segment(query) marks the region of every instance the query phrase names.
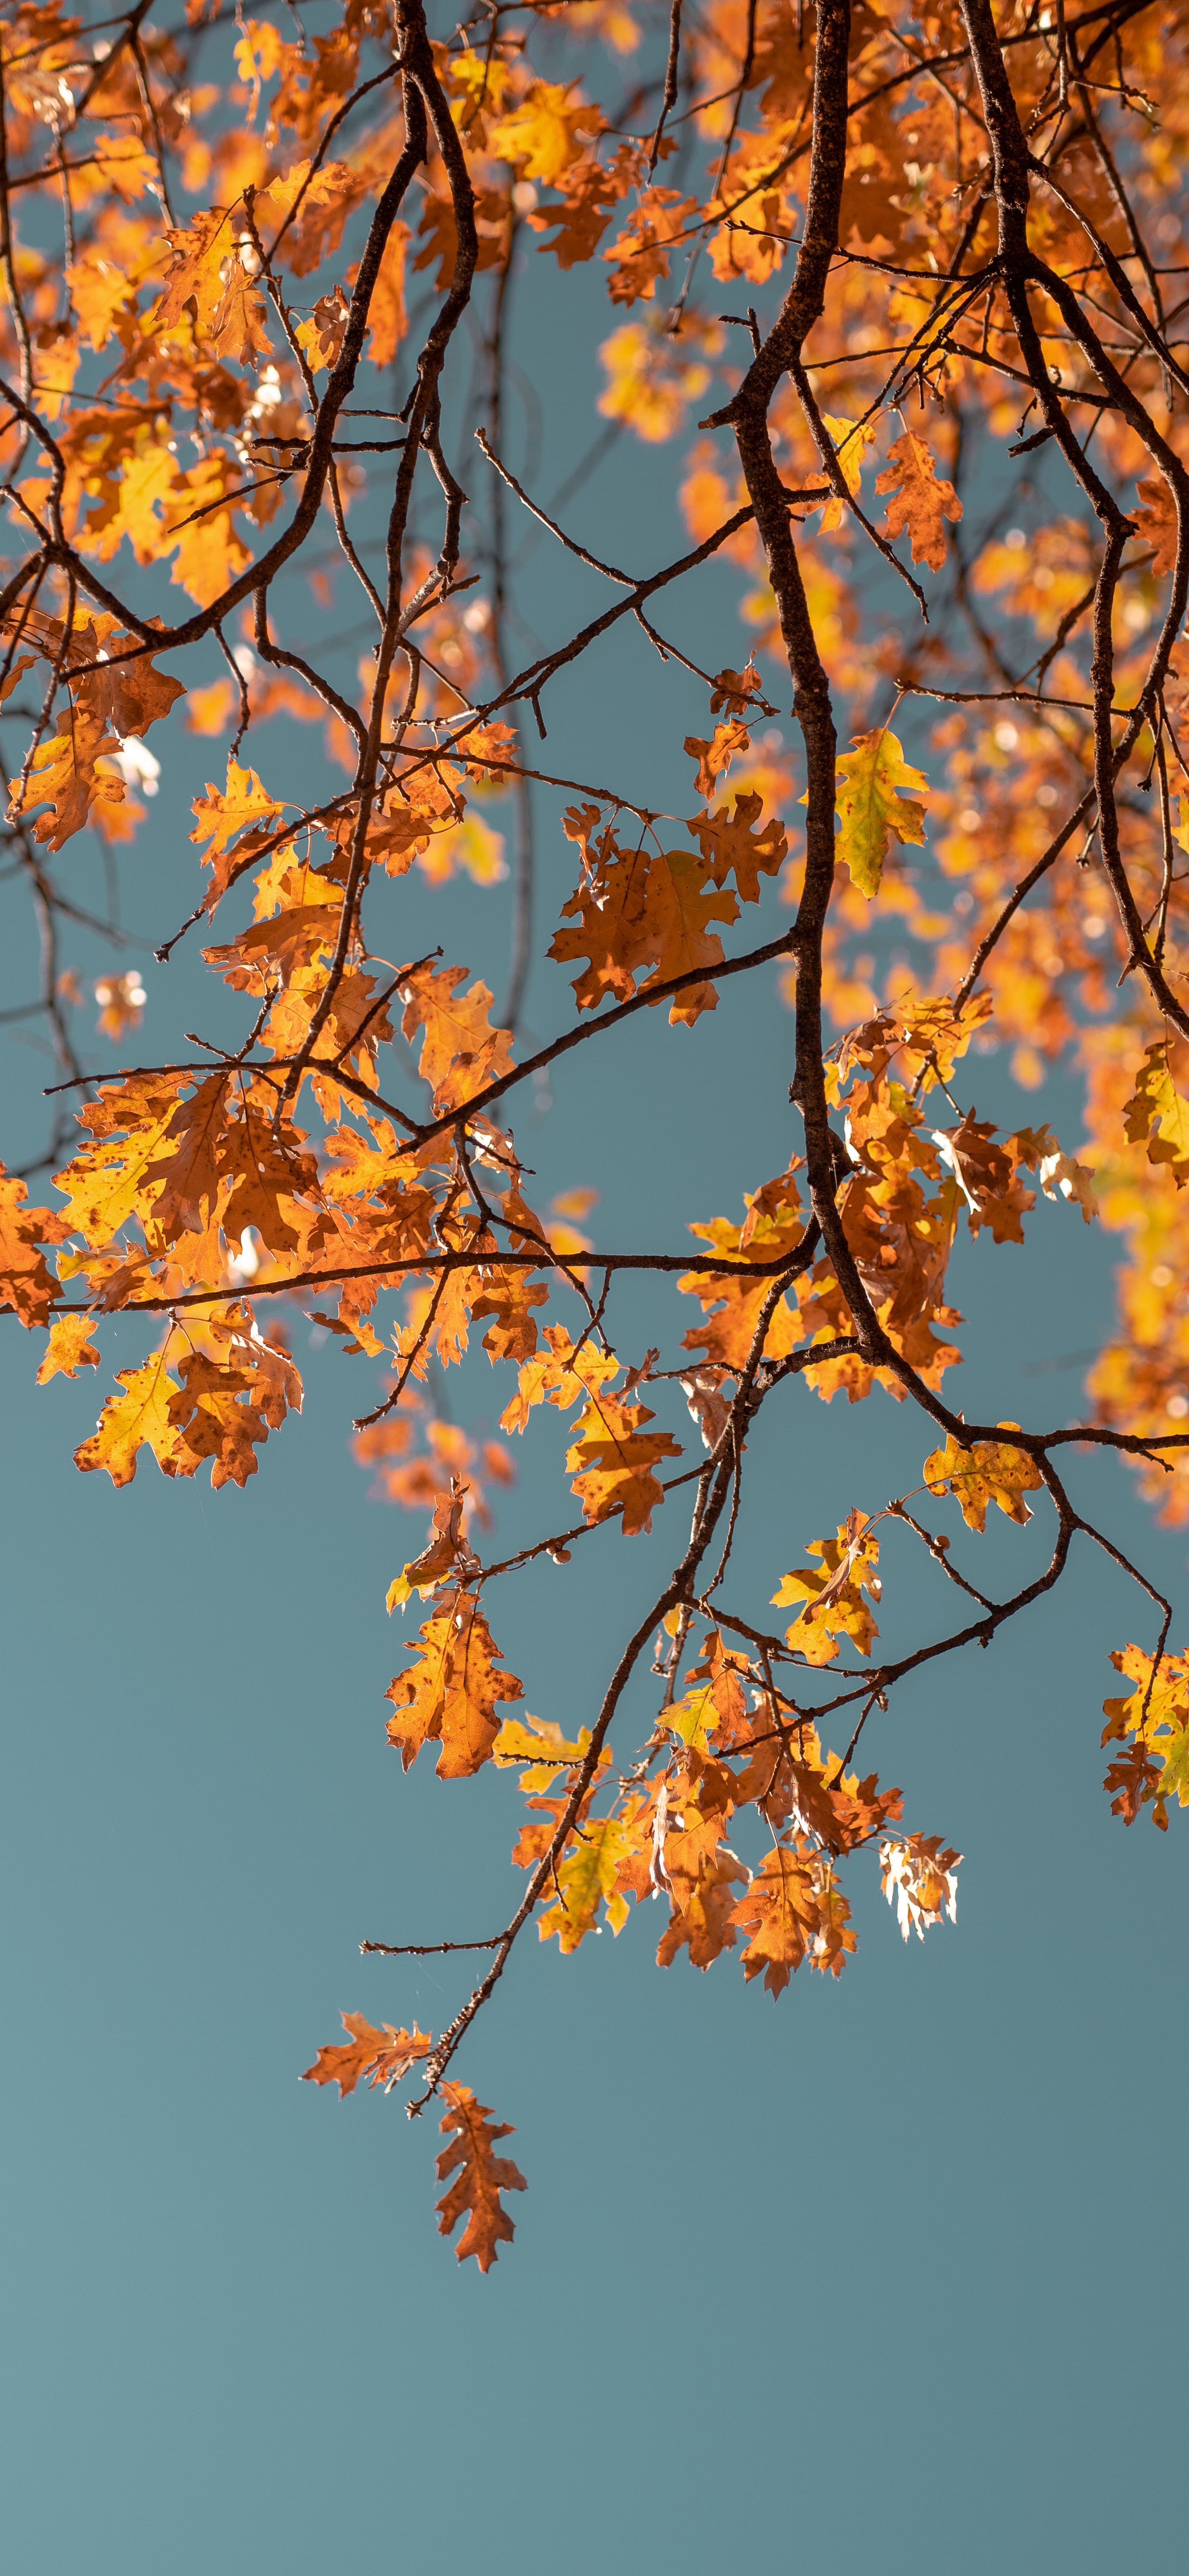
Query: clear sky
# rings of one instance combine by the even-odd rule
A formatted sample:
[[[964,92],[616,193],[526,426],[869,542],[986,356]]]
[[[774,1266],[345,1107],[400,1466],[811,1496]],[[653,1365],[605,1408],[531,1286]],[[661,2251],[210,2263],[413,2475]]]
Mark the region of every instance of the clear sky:
[[[296,1340],[310,1393],[244,1494],[165,1483],[149,1460],[124,1494],[69,1463],[97,1410],[95,1381],[33,1388],[37,1352],[11,1319],[1,1335],[6,1817],[6,2523],[20,2576],[310,2576],[354,2559],[522,2576],[750,2566],[912,2576],[935,2559],[958,2576],[1180,2575],[1184,2274],[1175,2200],[1185,2141],[1185,1838],[1110,1817],[1098,1745],[1109,1648],[1150,1632],[1124,1579],[1083,1551],[1063,1588],[976,1658],[920,1676],[872,1724],[871,1760],[905,1789],[909,1820],[962,1848],[957,1925],[902,1947],[871,1857],[852,1874],[861,1947],[839,1983],[799,1978],[776,2005],[726,1957],[709,1975],[652,1967],[660,1906],[566,1961],[528,1940],[457,2070],[516,2128],[516,2239],[486,2280],[435,2234],[432,2119],[408,2126],[398,2098],[338,2098],[296,2081],[345,2008],[439,2029],[466,1990],[448,1963],[360,1960],[358,1940],[481,1935],[505,1917],[517,1795],[509,1780],[404,1777],[383,1736],[383,1691],[398,1661],[382,1594],[423,1524],[371,1500],[346,1438],[376,1373]],[[729,1213],[797,1144],[786,1102],[792,1024],[775,997],[734,986],[692,1034],[647,1015],[622,1047],[589,1048],[516,1123],[539,1205],[566,1183],[598,1186],[603,1241],[680,1244],[687,1219]],[[1088,1346],[1109,1310],[1109,1246],[1070,1209],[1041,1208],[1027,1252],[981,1244],[959,1259],[957,1295],[983,1336],[958,1400],[1037,1424],[1073,1414],[1080,1372],[1020,1373]],[[792,1387],[757,1449],[746,1539],[756,1612],[810,1536],[916,1482],[926,1445],[917,1421],[880,1394],[851,1414]],[[491,1622],[535,1712],[572,1730],[593,1716],[615,1642],[641,1614],[658,1557],[608,1527],[573,1556],[502,1587]],[[705,716],[704,693],[648,661],[642,638],[559,684],[547,713],[555,764],[677,800],[689,792],[679,740]],[[222,753],[176,730],[153,818],[128,866],[128,917],[152,946],[194,901],[187,804]],[[671,461],[623,442],[568,514],[578,533],[644,565],[678,549]],[[520,359],[550,403],[539,490],[552,491],[591,435],[594,369],[556,304]],[[1074,1487],[1184,1604],[1186,1537],[1154,1531],[1122,1468],[1078,1457]],[[561,1435],[554,1420],[529,1434],[499,1520],[500,1550],[558,1525]],[[194,955],[150,976],[142,1050],[154,1062],[183,1025],[217,1025]],[[446,897],[446,953],[501,978],[507,890]],[[671,631],[721,662],[740,658],[725,576],[700,612],[675,603]],[[1039,1520],[959,1543],[1000,1584],[1042,1556]],[[889,1548],[888,1626],[944,1613],[917,1562]],[[5,1049],[13,1162],[31,1133],[38,1060]],[[572,855],[543,802],[542,921],[571,889]],[[450,1393],[458,1419],[490,1429],[508,1391],[480,1366]],[[978,1066],[977,1107],[1011,1125],[1035,1112],[992,1058]],[[559,969],[539,966],[529,1000],[534,1038],[563,1026],[570,1004]],[[393,895],[396,954],[442,917],[413,878]],[[670,1291],[640,1291],[624,1347],[675,1332]],[[315,751],[277,727],[252,755],[270,784]],[[526,610],[552,636],[554,565],[534,554]],[[131,1325],[117,1325],[112,1360],[138,1356]]]

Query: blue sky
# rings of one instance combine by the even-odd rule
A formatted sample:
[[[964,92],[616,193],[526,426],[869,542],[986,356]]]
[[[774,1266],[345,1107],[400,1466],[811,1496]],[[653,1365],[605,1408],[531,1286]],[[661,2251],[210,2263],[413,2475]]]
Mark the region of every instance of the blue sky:
[[[94,1381],[34,1389],[35,1351],[13,1323],[0,1338],[7,1434],[2,1485],[6,1702],[7,2525],[28,2576],[310,2576],[358,2551],[371,2563],[529,2572],[763,2564],[906,2576],[935,2554],[961,2576],[1184,2565],[1177,2490],[1184,2288],[1174,2206],[1185,2131],[1183,1838],[1110,1818],[1098,1745],[1109,1648],[1150,1629],[1124,1579],[1083,1547],[1062,1590],[972,1660],[919,1677],[872,1724],[871,1760],[904,1787],[909,1821],[963,1849],[957,1925],[904,1948],[869,1859],[852,1873],[860,1950],[839,1984],[799,1979],[776,2006],[726,1958],[710,1975],[652,1968],[660,1907],[566,1961],[528,1939],[458,2070],[517,2132],[516,2241],[485,2281],[434,2233],[433,2129],[377,2095],[340,2104],[296,2079],[345,2008],[439,2029],[466,1990],[447,1963],[360,1960],[357,1942],[483,1934],[507,1913],[516,1794],[508,1781],[403,1776],[383,1737],[383,1690],[398,1660],[382,1594],[422,1524],[370,1500],[346,1433],[377,1382],[367,1363],[296,1345],[310,1392],[245,1494],[166,1484],[149,1461],[123,1495],[69,1463],[97,1410]],[[729,1212],[797,1143],[786,1101],[792,1024],[773,992],[734,988],[692,1034],[653,1018],[583,1052],[515,1122],[539,1205],[565,1184],[598,1186],[600,1240],[678,1245],[689,1219]],[[1110,1246],[1068,1209],[1041,1207],[1026,1252],[979,1243],[957,1262],[971,1361],[959,1401],[1036,1423],[1073,1414],[1079,1372],[1020,1373],[1090,1344],[1110,1313]],[[928,1438],[884,1396],[845,1414],[789,1386],[756,1445],[739,1601],[757,1613],[810,1536],[916,1482]],[[571,1731],[592,1716],[611,1659],[674,1552],[661,1526],[650,1546],[610,1530],[497,1593],[491,1623],[535,1710]],[[546,763],[679,802],[689,792],[680,736],[703,725],[705,695],[629,638],[554,689]],[[128,865],[128,917],[152,945],[194,901],[187,807],[220,751],[173,731],[159,801]],[[671,460],[622,441],[568,515],[579,535],[645,564],[680,550]],[[582,332],[543,261],[544,317],[519,354],[550,402],[542,491],[591,437],[595,369]],[[505,894],[451,888],[436,908],[414,878],[393,892],[393,937],[416,954],[423,928],[499,985],[509,926]],[[1154,1531],[1123,1469],[1078,1456],[1076,1491],[1183,1603],[1186,1538]],[[558,1424],[533,1425],[498,1523],[501,1552],[566,1517]],[[224,1026],[192,951],[150,974],[142,1053],[156,1062],[181,1026]],[[710,665],[740,658],[728,580],[712,575],[702,604],[674,592],[669,630]],[[963,1562],[1006,1584],[1045,1547],[1042,1522],[961,1540]],[[888,1620],[942,1622],[941,1581],[889,1546]],[[624,1294],[627,1352],[686,1326],[668,1288]],[[573,884],[553,801],[541,802],[543,922]],[[988,1058],[962,1095],[1007,1124],[1038,1113]],[[490,1429],[509,1391],[479,1363],[450,1394],[459,1420]],[[253,755],[267,781],[314,774],[314,747],[276,728]],[[528,1007],[534,1039],[567,1024],[565,978],[538,965]],[[526,614],[555,632],[557,565],[542,543],[527,578]],[[35,1114],[36,1060],[5,1051],[14,1130]],[[627,1753],[648,1711],[643,1685],[619,1733]],[[118,1366],[142,1347],[121,1323],[109,1345]],[[1072,1150],[1077,1111],[1060,1092],[1055,1121]]]

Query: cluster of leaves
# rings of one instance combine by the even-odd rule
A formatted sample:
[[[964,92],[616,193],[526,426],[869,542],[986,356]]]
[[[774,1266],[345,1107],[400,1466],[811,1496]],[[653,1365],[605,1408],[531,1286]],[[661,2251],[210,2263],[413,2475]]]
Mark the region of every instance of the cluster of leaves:
[[[1069,1496],[1055,1459],[1079,1440],[1129,1456],[1172,1518],[1188,1518],[1189,1235],[1189,638],[1189,342],[1180,330],[1189,110],[1182,27],[1132,0],[1070,14],[932,0],[909,17],[880,0],[712,0],[703,10],[526,0],[435,33],[420,0],[341,0],[324,35],[189,0],[184,28],[154,31],[141,5],[91,31],[52,0],[17,0],[0,29],[5,151],[0,168],[0,471],[14,552],[0,569],[0,707],[15,726],[5,846],[42,932],[41,1019],[62,1077],[48,1150],[0,1179],[0,1304],[41,1335],[39,1381],[96,1367],[104,1318],[146,1315],[144,1357],[121,1370],[76,1464],[128,1484],[146,1448],[165,1474],[244,1484],[303,1392],[284,1327],[293,1308],[388,1374],[355,1444],[390,1499],[433,1516],[387,1599],[427,1611],[388,1694],[387,1736],[407,1768],[429,1744],[443,1779],[512,1769],[528,1804],[512,1856],[528,1882],[490,1940],[488,1967],[438,2037],[350,2016],[309,2077],[387,2089],[413,2071],[445,2105],[440,2222],[486,2270],[513,2230],[500,2196],[524,2182],[452,2061],[528,1923],[567,1954],[648,1897],[668,1904],[657,1955],[707,1968],[729,1950],[777,1996],[801,1965],[837,1976],[856,1944],[843,1877],[871,1845],[905,1939],[954,1915],[957,1851],[901,1823],[901,1794],[850,1767],[867,1717],[924,1661],[988,1639],[1059,1581],[1078,1536],[1135,1573]],[[694,1244],[605,1253],[579,1232],[595,1194],[575,1188],[538,1213],[501,1104],[519,1083],[631,1015],[668,1006],[652,1043],[687,1046],[727,977],[773,970],[792,1012],[797,1151],[730,1216],[692,1220]],[[192,802],[197,901],[158,955],[221,916],[204,962],[243,1012],[241,1043],[97,1077],[76,1053],[66,935],[120,936],[54,873],[97,844],[113,873],[178,729],[220,745],[219,776]],[[601,437],[677,443],[689,551],[637,580],[589,553],[523,490],[501,451],[509,281],[544,260],[606,281]],[[961,1358],[947,1273],[958,1236],[1023,1246],[1039,1193],[1124,1236],[1120,1329],[1094,1362],[1090,1420],[1050,1431],[964,1420],[945,1390]],[[919,1486],[812,1539],[775,1594],[787,1629],[757,1626],[742,1500],[760,1411],[793,1379],[822,1401],[885,1390],[928,1421]],[[629,615],[699,694],[689,815],[531,766],[516,722]],[[612,1526],[663,1551],[654,1599],[573,1736],[527,1714],[489,1626],[488,1587]],[[563,1468],[580,1517],[495,1564],[476,1551],[511,1452],[444,1419],[436,1389],[479,1331],[513,1438],[542,1406],[567,1417]],[[1136,1572],[1160,1619],[1155,1645],[1115,1656],[1133,1691],[1107,1703],[1108,1789],[1124,1821],[1188,1801],[1189,1688],[1162,1597]],[[506,871],[491,798],[514,829],[512,978],[505,1005],[460,962],[408,951],[401,881],[498,883]],[[512,668],[512,504],[612,587],[612,605]],[[537,788],[557,794],[578,878],[545,943],[575,997],[560,1033],[516,1061],[532,929]],[[1074,1156],[1044,1122],[1005,1134],[953,1091],[999,1045],[1027,1088],[1058,1063],[1085,1071],[1088,1135]],[[652,623],[656,595],[719,555],[739,571],[748,653],[705,672]],[[967,1530],[1052,1512],[1048,1562],[994,1600],[909,1506],[920,1493],[957,1507]],[[918,1549],[962,1597],[958,1626],[877,1656],[880,1552]],[[627,1270],[656,1273],[702,1310],[667,1357],[619,1350],[612,1291]],[[292,611],[293,571],[329,603],[323,538],[370,620],[355,684]],[[321,726],[327,774],[316,804],[279,792],[290,773],[249,735],[274,722]],[[116,960],[94,986],[101,1038],[122,1047],[146,987]],[[617,1766],[609,1736],[650,1654],[659,1707],[642,1742]],[[448,455],[444,420],[479,429],[484,505],[469,501]],[[347,521],[360,501],[384,512],[379,581]],[[756,732],[792,679],[798,743]],[[479,313],[487,376],[468,396],[464,321]],[[698,1445],[693,1467],[661,1410],[678,1388]],[[663,1539],[675,1487],[693,1507],[688,1539]],[[400,1063],[423,1087],[417,1117],[391,1099]],[[770,935],[726,953],[749,906]]]

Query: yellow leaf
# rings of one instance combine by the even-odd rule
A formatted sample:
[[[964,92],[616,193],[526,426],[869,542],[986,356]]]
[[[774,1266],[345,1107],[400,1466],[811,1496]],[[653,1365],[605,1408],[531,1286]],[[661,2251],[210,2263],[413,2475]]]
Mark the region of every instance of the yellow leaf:
[[[848,489],[854,495],[860,490],[862,464],[866,449],[873,443],[876,435],[875,425],[867,422],[857,424],[842,416],[823,414],[823,421],[835,448],[839,465]],[[842,522],[845,506],[835,493],[822,506],[820,529],[823,534],[831,531]]]
[[[1189,1179],[1189,1105],[1176,1089],[1169,1069],[1167,1043],[1161,1038],[1148,1048],[1132,1094],[1124,1108],[1125,1132],[1129,1141],[1146,1145],[1148,1161],[1154,1165],[1169,1164],[1178,1189]]]
[[[923,844],[925,815],[921,805],[900,793],[904,789],[928,792],[928,782],[922,773],[905,760],[899,740],[887,727],[853,737],[854,749],[838,757],[836,800],[840,826],[835,856],[847,866],[853,885],[870,900],[878,891],[891,839],[904,844]]]
[[[119,1488],[131,1482],[135,1475],[139,1448],[148,1444],[165,1474],[177,1475],[179,1436],[170,1417],[170,1399],[180,1391],[169,1374],[160,1352],[140,1367],[116,1372],[117,1382],[126,1392],[106,1403],[95,1433],[75,1451],[75,1463],[83,1473],[105,1468]]]
[[[581,1762],[590,1744],[590,1730],[582,1728],[576,1743],[565,1740],[557,1724],[538,1720],[526,1714],[525,1719],[505,1719],[493,1747],[493,1757],[499,1768],[518,1763],[527,1764],[519,1783],[526,1795],[545,1794],[561,1789],[566,1771]]]
[[[632,1843],[623,1825],[614,1818],[589,1819],[578,1831],[578,1838],[556,1872],[558,1903],[539,1919],[539,1937],[546,1941],[556,1932],[563,1955],[573,1952],[589,1932],[596,1931],[599,1902],[605,1905],[605,1919],[616,1935],[628,1916],[628,1900],[617,1888],[617,1876],[621,1863],[628,1858]]]
[[[993,1500],[1006,1515],[1021,1525],[1031,1518],[1030,1508],[1023,1500],[1024,1492],[1040,1488],[1044,1480],[1029,1454],[1006,1443],[977,1442],[969,1449],[962,1448],[950,1435],[944,1449],[933,1452],[923,1465],[923,1476],[931,1492],[939,1495],[949,1491],[958,1499],[967,1526],[980,1533],[985,1530],[987,1505]],[[997,1427],[1008,1432],[1020,1426],[1006,1421]]]
[[[519,166],[521,177],[555,186],[561,175],[581,153],[580,134],[594,135],[603,129],[601,110],[569,95],[573,84],[553,84],[536,81],[519,104],[509,115],[494,122],[489,129],[489,150],[498,158]]]

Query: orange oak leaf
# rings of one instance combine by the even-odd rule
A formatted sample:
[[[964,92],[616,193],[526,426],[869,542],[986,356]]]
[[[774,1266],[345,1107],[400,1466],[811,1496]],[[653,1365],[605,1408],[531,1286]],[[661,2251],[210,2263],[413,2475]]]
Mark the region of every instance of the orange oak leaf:
[[[37,746],[24,788],[17,779],[10,789],[18,812],[31,812],[36,806],[49,802],[52,812],[39,816],[32,836],[55,852],[87,823],[94,805],[124,801],[125,782],[112,766],[98,768],[100,757],[110,760],[120,747],[104,716],[86,705],[69,705],[60,719],[62,730]]]
[[[169,1243],[183,1231],[205,1232],[217,1203],[224,1164],[222,1150],[230,1076],[214,1074],[206,1078],[187,1099],[178,1104],[164,1129],[161,1155],[146,1168],[145,1183],[162,1182],[152,1207],[153,1220]]]
[[[729,716],[744,717],[749,703],[760,694],[759,674],[753,658],[749,659],[744,671],[738,671],[728,666],[714,676],[711,698],[711,713],[716,715],[725,710]]]
[[[650,1530],[652,1510],[664,1500],[663,1488],[650,1471],[658,1461],[682,1455],[680,1445],[666,1432],[646,1432],[640,1426],[655,1419],[649,1407],[621,1403],[605,1391],[593,1391],[587,1407],[573,1427],[573,1442],[565,1463],[574,1478],[571,1490],[580,1498],[586,1520],[592,1525],[622,1511],[624,1535]]]
[[[727,1849],[703,1857],[696,1876],[683,1871],[678,1856],[686,1838],[678,1835],[669,1839],[666,1854],[672,1892],[671,1917],[660,1937],[656,1955],[658,1966],[668,1967],[686,1947],[691,1964],[705,1972],[724,1951],[735,1947],[738,1936],[735,1920],[736,1886],[748,1875],[744,1864]]]
[[[466,2212],[467,2225],[457,2250],[460,2262],[473,2254],[485,2274],[498,2256],[499,2243],[513,2241],[514,2225],[502,2206],[500,2193],[528,2188],[513,2160],[493,2154],[494,2142],[515,2132],[510,2124],[496,2123],[489,2107],[480,2104],[470,2086],[447,2081],[439,2089],[448,2106],[440,2125],[442,2133],[453,2138],[437,2157],[438,2180],[445,2182],[453,2172],[456,2178],[438,2203],[439,2233],[448,2237]]]
[[[927,442],[909,431],[891,447],[887,466],[877,478],[876,492],[890,495],[885,529],[894,538],[908,529],[913,563],[926,562],[935,573],[943,568],[946,551],[945,521],[956,523],[962,519],[963,506],[950,481],[936,475],[935,461]]]
[[[733,1908],[730,1921],[751,1935],[741,1958],[745,1977],[749,1981],[763,1970],[766,1988],[776,1998],[787,1985],[791,1976],[812,1952],[822,1926],[817,1883],[819,1866],[799,1842],[781,1840],[768,1854],[744,1897]]]
[[[464,993],[457,991],[468,971],[465,967],[447,966],[436,972],[431,968],[422,969],[400,988],[405,1007],[401,1027],[410,1041],[421,1028],[424,1034],[418,1070],[432,1087],[435,1115],[474,1095],[512,1068],[511,1033],[491,1025],[487,1012],[494,996],[483,982],[477,981]]]
[[[706,927],[711,920],[734,921],[738,907],[733,894],[705,884],[714,873],[710,859],[685,851],[619,851],[609,831],[600,836],[592,874],[563,907],[563,917],[576,916],[576,927],[558,929],[548,954],[563,963],[585,956],[590,962],[573,987],[579,1009],[597,1006],[609,993],[626,1000],[636,991],[638,970],[652,967],[651,981],[660,982],[694,968],[722,963],[722,942]],[[717,1001],[712,984],[690,987],[672,999],[670,1022],[691,1024]],[[589,834],[584,834],[584,853],[589,864]]]
[[[729,767],[732,758],[750,749],[750,736],[746,727],[738,717],[731,717],[727,722],[719,722],[711,739],[686,736],[684,746],[687,753],[698,761],[696,784],[698,792],[705,800],[712,796],[718,776]]]
[[[776,876],[788,852],[787,833],[776,816],[760,827],[764,798],[756,792],[736,792],[733,815],[725,804],[712,814],[708,811],[687,819],[687,827],[696,838],[715,886],[721,886],[732,870],[741,901],[759,902],[761,877]]]
[[[25,1181],[7,1174],[0,1163],[0,1308],[13,1308],[26,1328],[48,1324],[58,1288],[39,1247],[61,1243],[72,1228],[47,1208],[28,1205]]]
[[[300,2078],[321,2085],[337,2083],[343,2100],[363,2081],[388,2093],[412,2068],[432,2052],[432,2035],[413,2027],[412,2032],[385,2024],[374,2028],[361,2014],[345,2012],[340,2017],[350,2036],[347,2042],[320,2046],[314,2062]]]
[[[407,1600],[415,1588],[424,1596],[440,1587],[456,1569],[462,1576],[478,1567],[463,1539],[464,1501],[469,1488],[459,1475],[451,1474],[450,1490],[435,1506],[431,1535],[426,1547],[415,1559],[407,1562],[386,1593],[386,1607],[389,1614]],[[398,1428],[408,1437],[411,1426],[401,1424]]]
[[[425,1743],[439,1742],[438,1776],[461,1779],[479,1770],[490,1756],[500,1728],[497,1703],[523,1698],[523,1686],[514,1674],[496,1669],[500,1653],[475,1594],[462,1590],[421,1626],[419,1645],[408,1649],[418,1660],[392,1681],[386,1694],[395,1711],[386,1723],[389,1740],[400,1749],[403,1768],[408,1770]]]
[[[47,1350],[37,1373],[37,1384],[46,1384],[58,1373],[74,1378],[81,1367],[99,1365],[100,1353],[92,1338],[95,1324],[94,1315],[87,1313],[59,1313],[51,1321]]]
[[[647,992],[649,983],[661,982],[697,968],[722,963],[722,940],[706,926],[712,919],[732,923],[738,916],[737,900],[731,891],[705,890],[706,864],[687,851],[676,850],[652,855],[648,867],[642,934],[646,960],[654,964],[654,972],[640,989]],[[717,998],[712,983],[694,985],[672,998],[669,1023],[692,1025],[703,1011],[715,1007]]]
[[[605,166],[590,154],[573,163],[553,182],[560,192],[560,201],[528,212],[527,222],[537,232],[552,231],[552,238],[537,245],[540,253],[553,252],[562,271],[592,259],[611,219],[612,212],[634,182],[637,164],[631,146],[620,145],[611,163]]]
[[[543,1337],[544,1347],[520,1365],[518,1391],[501,1416],[501,1428],[507,1431],[524,1431],[532,1408],[544,1400],[563,1410],[604,1385],[618,1373],[621,1364],[611,1352],[600,1352],[592,1341],[577,1349],[563,1325],[546,1326]]]
[[[178,1363],[183,1388],[169,1399],[169,1418],[177,1436],[173,1472],[189,1476],[209,1457],[214,1489],[232,1481],[241,1488],[257,1470],[256,1448],[265,1443],[270,1428],[279,1427],[289,1409],[301,1410],[301,1386],[297,1373],[284,1352],[269,1353],[273,1365],[258,1374],[251,1342],[234,1342],[225,1358],[192,1351]]]
[[[284,807],[264,789],[257,774],[229,757],[225,790],[208,781],[205,796],[195,800],[192,807],[197,827],[189,834],[192,842],[210,844],[203,852],[202,864],[211,866],[214,875],[205,897],[206,911],[211,915],[232,880],[281,816]],[[233,848],[241,832],[246,837]]]
[[[1137,488],[1142,506],[1131,513],[1137,536],[1156,549],[1151,571],[1157,578],[1168,574],[1174,568],[1178,544],[1178,519],[1172,491],[1163,478],[1152,478],[1138,481]]]
[[[152,724],[164,718],[187,692],[184,683],[156,668],[151,655],[138,651],[135,658],[119,660],[120,645],[133,646],[136,639],[129,635],[105,636],[103,648],[107,656],[101,667],[71,683],[76,702],[94,717],[105,719],[122,740],[132,735],[139,740]],[[80,640],[79,660],[91,639],[86,633]]]
[[[609,993],[619,1000],[630,999],[635,990],[635,970],[649,956],[644,924],[649,862],[643,849],[620,853],[610,830],[602,834],[591,874],[562,907],[563,921],[575,915],[576,927],[558,929],[547,953],[558,962],[569,963],[584,957],[590,962],[572,986],[579,1009],[596,1008]]]

